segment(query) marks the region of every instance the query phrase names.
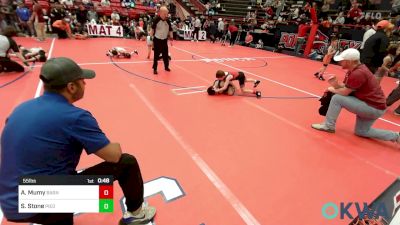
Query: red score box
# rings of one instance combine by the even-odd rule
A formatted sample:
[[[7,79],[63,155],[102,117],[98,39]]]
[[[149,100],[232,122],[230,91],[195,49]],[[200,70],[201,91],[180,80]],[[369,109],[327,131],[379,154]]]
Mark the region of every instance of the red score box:
[[[99,188],[99,199],[113,199],[113,185],[100,185]]]

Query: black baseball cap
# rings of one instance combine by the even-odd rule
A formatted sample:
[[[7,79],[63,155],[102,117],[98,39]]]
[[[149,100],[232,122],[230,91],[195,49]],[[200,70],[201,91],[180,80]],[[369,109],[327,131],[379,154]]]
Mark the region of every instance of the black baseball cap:
[[[92,70],[82,69],[77,63],[72,60],[68,58],[62,57],[57,58],[51,58],[42,66],[40,75],[40,79],[46,84],[53,86],[62,86],[79,79],[91,79],[95,77],[95,72]]]

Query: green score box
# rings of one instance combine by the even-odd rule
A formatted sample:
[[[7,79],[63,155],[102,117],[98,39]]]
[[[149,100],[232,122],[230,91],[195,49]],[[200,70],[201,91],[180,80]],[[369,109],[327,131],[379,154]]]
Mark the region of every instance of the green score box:
[[[99,212],[102,213],[112,213],[113,211],[113,199],[99,199]]]

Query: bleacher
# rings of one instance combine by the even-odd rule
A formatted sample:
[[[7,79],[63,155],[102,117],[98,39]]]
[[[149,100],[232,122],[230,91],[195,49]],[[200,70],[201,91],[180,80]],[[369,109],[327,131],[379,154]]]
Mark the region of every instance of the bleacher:
[[[100,0],[92,0],[92,2],[96,10],[99,15],[103,15],[110,16],[113,11],[113,10],[117,10],[121,16],[132,18],[136,18],[140,15],[146,13],[150,14],[154,14],[155,12],[155,8],[144,6],[139,2],[136,2],[135,6],[134,8],[130,8],[122,7],[121,2],[121,0],[110,0],[110,6],[102,6]],[[50,3],[49,1],[45,0],[40,0],[38,1],[42,8],[47,10],[48,11],[57,3]],[[82,2],[81,0],[75,0],[74,3],[73,7],[76,8],[83,3]],[[31,8],[33,4],[33,0],[25,0],[25,4],[29,7]]]

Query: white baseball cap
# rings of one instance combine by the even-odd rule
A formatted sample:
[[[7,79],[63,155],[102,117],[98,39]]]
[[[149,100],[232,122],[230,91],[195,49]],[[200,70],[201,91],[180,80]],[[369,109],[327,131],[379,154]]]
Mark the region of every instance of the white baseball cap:
[[[349,60],[353,61],[358,60],[360,60],[360,52],[356,49],[352,48],[348,48],[338,55],[334,57],[335,62],[336,61]]]

